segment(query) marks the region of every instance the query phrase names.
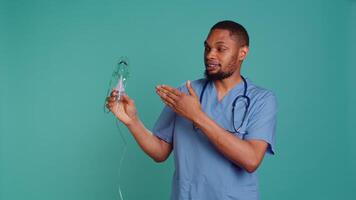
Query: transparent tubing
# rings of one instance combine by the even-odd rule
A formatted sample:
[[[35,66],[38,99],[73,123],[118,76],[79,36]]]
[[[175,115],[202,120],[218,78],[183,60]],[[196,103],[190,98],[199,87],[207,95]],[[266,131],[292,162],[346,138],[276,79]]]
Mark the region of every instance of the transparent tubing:
[[[112,75],[109,84],[109,88],[108,88],[106,97],[110,97],[111,91],[115,90],[119,93],[118,94],[116,98],[117,103],[120,103],[121,98],[125,93],[126,82],[129,76],[129,65],[128,58],[126,57],[121,57],[118,62],[116,66],[114,67]],[[119,164],[118,176],[119,180],[119,192],[120,200],[124,200],[122,191],[121,186],[121,171],[124,158],[126,154],[127,148],[127,143],[123,133],[120,128],[120,124],[119,120],[115,118],[115,123],[122,139],[123,141],[123,152],[122,152]],[[106,100],[105,98],[104,111],[105,113],[109,113],[110,111],[106,106]]]

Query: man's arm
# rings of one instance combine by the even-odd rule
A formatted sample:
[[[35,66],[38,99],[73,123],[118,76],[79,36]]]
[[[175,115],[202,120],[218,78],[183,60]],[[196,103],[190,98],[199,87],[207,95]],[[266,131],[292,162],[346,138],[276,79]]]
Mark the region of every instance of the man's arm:
[[[235,164],[245,169],[251,173],[255,171],[258,167],[262,161],[268,146],[267,142],[260,140],[243,140],[235,136],[221,127],[211,119],[202,111],[194,120],[193,118],[193,123],[199,128],[200,128],[207,137],[215,146],[219,151]]]
[[[157,162],[162,162],[166,160],[169,156],[172,150],[172,145],[152,134],[152,132],[146,128],[140,120],[135,120],[130,123],[126,125],[134,137],[136,141],[145,153],[151,157],[151,158]]]
[[[256,170],[262,161],[268,146],[268,143],[262,140],[242,140],[223,129],[211,119],[202,111],[198,97],[192,87],[190,82],[188,80],[187,87],[190,95],[188,95],[174,88],[164,85],[158,86],[156,90],[163,102],[174,110],[178,114],[193,122],[197,127],[201,129],[208,138],[216,147],[224,155],[235,164],[245,169],[249,172],[252,172]]]
[[[107,103],[106,105],[115,116],[126,125],[134,137],[136,141],[145,153],[151,157],[151,158],[157,162],[162,162],[167,159],[170,154],[172,149],[172,145],[160,139],[154,135],[147,129],[145,127],[138,117],[135,105],[133,100],[127,95],[123,95],[119,103],[116,100],[117,95],[117,91],[113,91],[110,97],[107,98]]]

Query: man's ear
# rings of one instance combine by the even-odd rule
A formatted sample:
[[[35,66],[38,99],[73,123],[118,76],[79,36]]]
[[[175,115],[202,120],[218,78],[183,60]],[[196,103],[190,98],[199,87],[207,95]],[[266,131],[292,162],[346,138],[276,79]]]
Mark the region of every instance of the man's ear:
[[[246,46],[242,46],[239,50],[238,60],[241,61],[242,61],[246,58],[249,51],[249,47],[245,45]]]

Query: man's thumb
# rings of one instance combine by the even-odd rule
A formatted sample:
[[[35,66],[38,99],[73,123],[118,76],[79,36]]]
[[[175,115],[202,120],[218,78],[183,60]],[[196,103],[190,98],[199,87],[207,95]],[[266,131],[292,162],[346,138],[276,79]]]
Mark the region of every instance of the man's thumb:
[[[186,84],[190,95],[195,96],[193,97],[197,97],[197,96],[194,90],[191,85],[191,82],[188,80]]]
[[[123,94],[122,97],[123,101],[124,101],[126,102],[130,105],[134,104],[134,102],[127,94]]]

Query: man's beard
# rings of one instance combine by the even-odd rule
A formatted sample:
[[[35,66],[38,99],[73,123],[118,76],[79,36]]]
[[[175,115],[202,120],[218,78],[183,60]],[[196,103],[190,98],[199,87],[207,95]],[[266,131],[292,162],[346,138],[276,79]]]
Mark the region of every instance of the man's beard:
[[[213,81],[218,80],[222,80],[227,78],[233,75],[234,71],[235,70],[230,70],[226,72],[220,71],[216,73],[212,74],[208,74],[210,73],[205,69],[204,76],[209,80]]]
[[[230,61],[228,65],[225,67],[227,67],[227,71],[224,71],[222,70],[223,66],[222,67],[220,63],[220,69],[217,73],[211,74],[210,75],[208,71],[205,67],[205,71],[204,74],[207,79],[213,81],[218,80],[222,80],[228,78],[234,74],[237,69],[236,64],[236,56],[233,56]],[[206,58],[204,63],[207,68],[207,60]]]

